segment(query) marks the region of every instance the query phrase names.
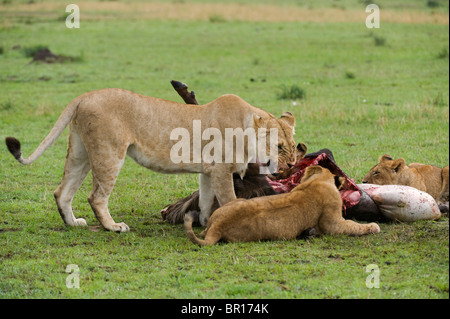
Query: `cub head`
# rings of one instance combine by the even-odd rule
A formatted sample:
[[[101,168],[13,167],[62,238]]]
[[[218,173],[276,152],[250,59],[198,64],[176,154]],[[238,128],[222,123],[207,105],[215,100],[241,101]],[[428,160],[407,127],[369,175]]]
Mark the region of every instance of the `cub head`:
[[[254,116],[254,127],[257,132],[259,145],[265,141],[266,155],[269,159],[271,164],[270,167],[275,170],[282,169],[286,169],[295,164],[298,151],[293,135],[295,134],[295,119],[291,112],[285,112],[279,119],[272,116],[263,118],[259,116]],[[303,150],[304,143],[300,148],[300,152],[306,151],[306,146]],[[277,134],[275,137],[271,136],[272,132]],[[272,167],[274,163],[278,163],[276,167]],[[260,129],[266,129],[264,130],[258,130]]]
[[[406,165],[405,160],[401,158],[394,160],[392,158],[389,154],[385,154],[379,158],[379,163],[371,168],[368,174],[363,178],[362,183],[366,183],[382,185],[393,185],[398,184],[399,177],[402,171]]]
[[[328,169],[318,165],[314,165],[307,167],[303,176],[301,182],[302,183],[316,179],[321,181],[325,181],[336,186],[336,187],[339,191],[343,186],[346,181],[347,180],[343,177],[334,175]]]
[[[306,182],[306,181],[319,178],[324,179],[330,179],[334,184],[334,176],[328,169],[318,165],[313,165],[306,168],[303,176],[301,182],[302,183]]]

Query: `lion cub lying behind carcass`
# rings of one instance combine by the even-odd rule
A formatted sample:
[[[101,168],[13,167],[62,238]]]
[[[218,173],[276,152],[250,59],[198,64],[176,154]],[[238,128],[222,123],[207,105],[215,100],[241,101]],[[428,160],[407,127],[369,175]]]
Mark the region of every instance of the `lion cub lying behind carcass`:
[[[200,245],[214,245],[220,240],[230,242],[243,242],[263,240],[294,239],[308,228],[315,228],[316,233],[358,235],[372,234],[380,232],[379,226],[375,223],[365,224],[360,224],[350,220],[345,220],[342,216],[342,200],[338,190],[345,179],[341,177],[336,177],[327,169],[320,166],[311,166],[306,169],[302,182],[289,193],[255,198],[247,200],[243,199],[237,199],[217,209],[208,220],[207,227],[202,233],[204,240],[197,238],[192,229],[193,218],[191,213],[186,214],[184,226],[191,241]]]
[[[401,158],[394,160],[389,154],[385,154],[379,158],[379,163],[372,168],[363,179],[362,183],[376,184],[381,185],[403,185],[410,186],[430,194],[437,202],[442,212],[448,212],[449,190],[449,166],[441,168],[435,166],[418,163],[413,163],[406,165],[405,159]]]

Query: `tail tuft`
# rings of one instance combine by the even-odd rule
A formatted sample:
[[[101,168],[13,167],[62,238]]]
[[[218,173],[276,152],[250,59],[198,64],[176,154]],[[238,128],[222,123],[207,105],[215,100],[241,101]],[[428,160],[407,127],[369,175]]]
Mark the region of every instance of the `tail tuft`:
[[[8,149],[15,158],[17,160],[19,160],[20,159],[22,155],[21,150],[21,146],[20,141],[13,137],[6,137],[5,141]]]
[[[195,244],[202,245],[202,243],[203,241],[198,239],[193,231],[192,226],[194,219],[192,212],[189,212],[185,214],[184,219],[184,227],[187,235],[190,240]]]

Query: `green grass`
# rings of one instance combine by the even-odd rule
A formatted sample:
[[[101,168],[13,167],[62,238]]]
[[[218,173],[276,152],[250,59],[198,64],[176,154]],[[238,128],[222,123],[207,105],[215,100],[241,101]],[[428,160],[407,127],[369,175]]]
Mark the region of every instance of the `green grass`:
[[[0,59],[0,140],[12,135],[21,140],[23,155],[28,156],[47,134],[63,109],[73,98],[85,92],[107,87],[120,87],[143,94],[182,102],[169,83],[172,79],[187,82],[201,104],[226,93],[238,94],[250,103],[279,116],[286,110],[296,115],[296,141],[306,143],[310,152],[326,147],[332,150],[340,167],[358,182],[384,152],[413,161],[445,166],[449,161],[449,94],[448,25],[382,23],[381,29],[366,29],[364,23],[276,23],[224,21],[167,21],[108,19],[96,21],[81,21],[81,29],[66,29],[61,19],[46,20],[44,13],[26,21],[0,13],[0,45],[3,49]],[[64,227],[52,196],[62,177],[66,148],[66,132],[38,161],[27,167],[20,166],[4,147],[0,154],[0,298],[376,298],[449,298],[449,220],[381,224],[381,234],[365,237],[323,236],[308,240],[228,244],[199,248],[188,240],[181,225],[168,225],[160,221],[159,209],[197,190],[197,175],[164,175],[151,172],[127,159],[112,194],[109,207],[113,218],[130,226],[132,232],[120,234]],[[80,62],[60,64],[33,64],[14,46],[34,47],[45,45],[54,53],[66,56],[83,56]],[[87,202],[92,180],[89,175],[73,202],[75,216],[86,218],[89,225],[99,225]],[[66,289],[66,266],[74,263],[80,268],[80,289]],[[289,100],[278,99],[280,88],[296,85],[306,93],[307,99]],[[369,263],[380,267],[380,289],[368,289],[365,284]],[[411,10],[428,10],[426,1],[413,1]],[[400,10],[410,2],[392,1],[385,4]],[[345,6],[362,6],[356,1],[342,1]],[[375,45],[374,36],[384,39],[384,45]],[[319,1],[313,6],[324,7],[329,2]]]
[[[283,100],[300,100],[306,98],[306,94],[304,89],[303,89],[297,85],[295,85],[287,86],[283,85],[280,90],[278,94],[278,99]]]

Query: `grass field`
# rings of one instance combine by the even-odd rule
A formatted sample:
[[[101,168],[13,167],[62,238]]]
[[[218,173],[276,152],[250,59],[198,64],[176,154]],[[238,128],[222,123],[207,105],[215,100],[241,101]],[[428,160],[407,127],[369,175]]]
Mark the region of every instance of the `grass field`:
[[[143,94],[182,102],[169,83],[172,79],[187,82],[201,104],[227,93],[233,93],[279,117],[283,111],[291,111],[296,117],[296,141],[305,143],[312,152],[327,147],[332,150],[340,167],[358,182],[385,152],[410,162],[423,162],[443,167],[449,164],[449,58],[448,1],[380,1],[381,29],[366,29],[365,1],[349,0],[294,1],[185,1],[79,1],[82,25],[78,30],[65,28],[65,1],[11,1],[0,3],[0,140],[12,135],[21,140],[24,156],[28,156],[48,133],[61,112],[72,99],[85,92],[108,87],[119,87]],[[383,223],[380,234],[366,237],[322,236],[307,240],[225,244],[200,248],[189,242],[181,225],[169,225],[161,221],[160,209],[197,189],[197,175],[163,175],[146,170],[127,158],[111,197],[109,207],[113,218],[130,226],[132,232],[119,234],[64,226],[53,198],[53,192],[61,181],[66,151],[67,130],[39,160],[28,167],[20,166],[4,147],[0,150],[0,298],[449,298],[449,218],[411,223]],[[99,225],[87,201],[93,179],[89,175],[73,202],[75,216],[86,218],[90,226]],[[48,64],[32,62],[27,53],[37,46],[47,46],[54,53],[76,58],[72,62]],[[80,289],[66,288],[66,267],[71,264],[79,266]],[[366,266],[376,264],[380,270],[380,289],[366,287]],[[283,88],[298,87],[306,94],[300,99],[279,99]],[[269,19],[266,8],[277,8],[277,16]]]

